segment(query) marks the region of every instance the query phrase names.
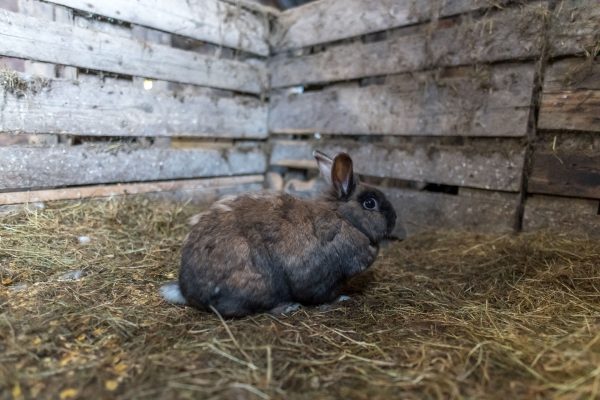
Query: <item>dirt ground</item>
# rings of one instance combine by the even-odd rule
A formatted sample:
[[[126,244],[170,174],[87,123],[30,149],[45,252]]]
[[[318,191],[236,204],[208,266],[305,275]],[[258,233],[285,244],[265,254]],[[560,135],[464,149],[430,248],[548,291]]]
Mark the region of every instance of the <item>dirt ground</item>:
[[[441,232],[420,235],[384,248],[376,264],[347,288],[352,300],[334,306],[302,309],[289,316],[260,315],[237,320],[222,321],[215,315],[163,303],[156,290],[161,283],[176,278],[180,245],[187,230],[185,219],[199,208],[170,203],[135,200],[116,200],[56,204],[0,218],[0,399],[142,398],[287,399],[559,398],[568,400],[600,397],[600,241],[546,233],[497,236]]]

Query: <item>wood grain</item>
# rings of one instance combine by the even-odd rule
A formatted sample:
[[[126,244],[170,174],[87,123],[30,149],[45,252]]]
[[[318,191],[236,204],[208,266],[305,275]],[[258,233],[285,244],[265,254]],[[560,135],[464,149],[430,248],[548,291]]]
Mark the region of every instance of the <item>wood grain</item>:
[[[586,235],[593,237],[600,238],[600,202],[597,200],[589,200],[539,195],[528,196],[525,204],[524,225],[524,231],[550,230],[562,234],[573,234]]]
[[[600,132],[600,59],[586,58],[569,58],[554,63],[547,68],[543,90],[538,121],[539,128],[557,130],[561,129],[594,132]]]
[[[475,143],[467,146],[420,145],[392,146],[384,144],[370,144],[347,141],[274,141],[269,164],[295,168],[317,168],[311,152],[317,149],[331,155],[344,151],[352,156],[356,171],[360,174],[377,177],[384,177],[414,181],[517,192],[520,188],[522,171],[524,160],[524,147],[516,141],[491,143],[487,141]]]
[[[272,39],[272,43],[276,51],[281,51],[325,43],[385,30],[425,21],[433,17],[444,17],[489,7],[493,5],[501,6],[507,2],[503,0],[492,3],[482,0],[455,0],[451,1],[443,0],[430,1],[408,0],[381,0],[375,1],[353,0],[319,0],[282,12],[279,16],[274,34]]]
[[[600,154],[586,154],[582,152],[573,152],[557,151],[556,153],[536,151],[533,156],[532,170],[529,178],[528,191],[532,193],[553,194],[557,195],[600,199]]]
[[[416,32],[402,35],[397,32],[388,39],[370,43],[357,42],[331,46],[316,54],[297,56],[286,54],[275,55],[270,61],[271,83],[273,87],[313,84],[414,71],[435,67],[444,67],[538,57],[541,51],[543,39],[543,20],[548,6],[544,3],[524,6],[526,7],[511,8],[476,19],[465,17],[458,22],[440,26],[430,32],[422,28]]]
[[[503,233],[512,232],[516,218],[518,195],[503,193],[475,190],[461,189],[458,195],[390,188],[383,189],[395,208],[409,235],[425,231],[446,230],[462,230],[493,233]]]
[[[28,203],[65,200],[72,200],[145,194],[158,194],[179,199],[183,197],[186,201],[192,199],[198,201],[214,201],[218,195],[234,192],[259,190],[264,179],[262,175],[252,175],[248,176],[200,179],[141,183],[91,186],[86,186],[71,188],[0,193],[0,205],[23,204]]]
[[[348,85],[335,85],[322,90],[297,94],[281,91],[272,93],[270,104],[269,129],[276,133],[305,133],[398,135],[495,136],[499,137],[522,136],[526,134],[532,93],[534,65],[530,64],[509,65],[486,68],[465,68],[448,72],[446,76],[428,72],[424,73],[399,75],[387,80],[385,85],[374,85],[363,87]]]
[[[60,79],[44,80],[15,75],[25,90],[16,90],[0,85],[0,131],[9,132],[44,133],[57,133],[92,136],[177,136],[263,138],[267,136],[267,106],[257,98],[250,96],[225,96],[211,89],[187,87],[176,92],[160,89],[158,84],[151,90],[145,90],[142,83],[112,79],[100,79],[96,77],[82,77],[78,80],[64,80]]]
[[[549,51],[551,56],[560,56],[576,54],[583,55],[593,54],[598,51],[600,43],[600,5],[597,0],[559,0],[556,5],[550,20],[549,39],[550,46]]]
[[[0,190],[24,189],[120,182],[129,182],[251,174],[264,173],[266,169],[266,156],[255,144],[245,144],[226,149],[211,148],[177,149],[129,146],[122,143],[112,145],[93,145],[38,147],[16,146],[0,147]]]
[[[35,60],[127,75],[131,75],[233,90],[252,93],[261,93],[266,85],[266,67],[259,61],[252,63],[221,59],[173,48],[163,45],[149,43],[57,22],[49,21],[0,10],[0,55]]]
[[[266,18],[254,14],[242,8],[217,0],[171,0],[167,2],[160,0],[152,0],[132,1],[110,0],[93,1],[85,0],[48,0],[49,2],[92,13],[188,37],[250,52],[264,56],[269,55],[269,47],[267,41],[268,26]]]

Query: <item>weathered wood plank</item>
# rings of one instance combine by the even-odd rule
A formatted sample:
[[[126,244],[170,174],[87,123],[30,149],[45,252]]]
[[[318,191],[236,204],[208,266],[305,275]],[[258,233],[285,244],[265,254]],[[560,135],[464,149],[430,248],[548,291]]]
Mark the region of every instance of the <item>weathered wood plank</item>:
[[[321,91],[313,91],[300,94],[292,94],[281,91],[271,94],[269,125],[271,131],[277,133],[309,133],[316,132],[335,134],[425,135],[488,136],[522,136],[526,134],[533,84],[533,64],[499,65],[487,69],[465,68],[446,72],[447,76],[437,76],[431,72],[389,77],[386,84],[363,87],[339,85],[329,87]]]
[[[543,93],[539,119],[539,127],[543,129],[562,129],[600,132],[600,90],[581,90],[571,91],[567,89],[558,93],[553,93],[549,92]]]
[[[32,145],[49,146],[58,144],[58,135],[40,134],[16,134],[4,133],[0,132],[0,146],[25,145]]]
[[[234,192],[256,190],[260,189],[264,180],[263,175],[251,175],[247,176],[184,180],[126,184],[107,185],[57,189],[0,193],[0,205],[21,204],[39,202],[65,200],[72,200],[144,194],[153,194],[170,195],[187,198],[191,197],[195,200],[213,201],[220,195]]]
[[[503,0],[492,2],[485,0],[422,1],[416,0],[381,0],[377,1],[351,0],[320,0],[280,13],[272,39],[272,43],[277,51],[281,51],[334,41],[399,27],[425,21],[432,17],[442,17],[494,6],[500,6],[508,1]]]
[[[148,43],[56,22],[42,20],[6,11],[0,9],[0,54],[13,57],[30,59],[128,75],[132,75],[234,90],[243,92],[260,93],[265,86],[266,69],[262,62],[251,63],[220,59],[156,44]],[[42,26],[43,34],[39,33]]]
[[[271,6],[263,4],[260,0],[219,0],[236,6],[240,6],[248,10],[262,14],[266,15],[268,17],[276,17],[282,12],[277,8]]]
[[[14,74],[11,79],[19,83],[19,88],[11,88],[8,82],[0,81],[0,132],[55,133],[92,136],[177,136],[263,138],[267,136],[267,106],[258,99],[251,96],[226,96],[207,88],[189,87],[176,92],[161,90],[157,87],[146,91],[141,83],[113,79],[85,78],[76,81],[59,79],[43,80],[36,78],[26,78],[22,75]]]
[[[589,200],[538,195],[528,197],[525,204],[524,223],[524,231],[548,230],[557,231],[564,234],[569,233],[588,235],[592,237],[600,237],[600,202],[597,200]]]
[[[269,47],[267,42],[268,24],[267,19],[256,15],[240,7],[217,0],[172,0],[167,2],[160,0],[129,1],[113,0],[90,1],[86,0],[48,0],[49,2],[92,13],[188,37],[250,52],[264,56],[269,55]]]
[[[354,43],[337,45],[315,54],[295,57],[284,53],[277,55],[270,59],[269,66],[271,73],[271,86],[275,88],[288,86],[312,84],[353,79],[368,76],[384,75],[422,69],[427,63],[426,43],[425,34],[421,33],[398,37],[390,40],[371,43]]]
[[[383,190],[394,206],[396,211],[404,225],[408,235],[426,231],[444,229],[465,230],[494,233],[504,233],[513,231],[517,213],[518,195],[506,193],[461,189],[458,195],[390,188],[383,188]]]
[[[382,0],[375,2],[359,0],[319,0],[281,13],[272,38],[273,46],[279,51],[329,42],[373,32],[380,31],[425,20],[429,17],[429,2],[414,0]]]
[[[600,132],[600,58],[595,60],[591,58],[579,58],[562,60],[553,64],[547,68],[544,84],[538,121],[539,129],[557,129]]]
[[[345,141],[322,141],[316,142],[294,141],[274,141],[270,161],[271,165],[276,165],[295,168],[317,168],[312,154],[313,150],[318,149],[328,154],[333,154],[344,151],[352,156],[357,172],[365,175],[441,184],[519,192],[521,181],[521,173],[524,161],[524,147],[516,141],[491,143],[487,140],[467,146],[420,145],[393,146],[382,144],[370,144]]]
[[[547,5],[544,3],[508,9],[475,20],[468,18],[449,26],[442,26],[430,33],[423,31],[402,35],[397,33],[387,40],[370,43],[358,42],[333,46],[317,54],[295,57],[288,54],[280,54],[271,59],[270,63],[272,87],[279,87],[354,79],[370,76],[384,75],[419,70],[434,67],[443,67],[511,60],[538,56],[542,47],[544,14],[547,10]]]
[[[566,196],[593,198],[600,199],[600,154],[585,154],[581,152],[571,152],[557,151],[556,153],[536,151],[533,156],[532,170],[528,182],[528,191],[532,193],[552,194]]]
[[[266,169],[266,156],[256,144],[245,144],[226,149],[207,148],[200,149],[138,148],[121,144],[98,146],[89,145],[42,147],[0,147],[0,190],[9,190],[23,188],[38,188],[75,185],[86,185],[103,183],[207,177],[263,173]]]
[[[560,0],[556,6],[550,20],[549,35],[549,42],[550,46],[549,51],[551,56],[555,56],[575,54],[593,54],[598,51],[600,44],[600,5],[598,0]]]

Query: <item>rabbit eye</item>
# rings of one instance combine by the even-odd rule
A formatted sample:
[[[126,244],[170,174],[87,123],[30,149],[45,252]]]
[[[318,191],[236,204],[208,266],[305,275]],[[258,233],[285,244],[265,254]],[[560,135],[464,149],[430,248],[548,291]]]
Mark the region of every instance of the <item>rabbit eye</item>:
[[[377,206],[377,201],[373,198],[367,198],[367,199],[363,201],[363,208],[367,209],[368,210],[374,210]]]

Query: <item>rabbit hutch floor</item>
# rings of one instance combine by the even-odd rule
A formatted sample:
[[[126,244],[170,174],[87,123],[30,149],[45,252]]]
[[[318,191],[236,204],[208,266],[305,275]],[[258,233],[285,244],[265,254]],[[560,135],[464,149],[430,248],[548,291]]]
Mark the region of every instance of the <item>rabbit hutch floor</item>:
[[[540,234],[489,236],[454,232],[418,235],[384,248],[377,262],[368,273],[352,282],[347,291],[352,300],[329,307],[303,308],[289,316],[259,315],[242,319],[222,321],[214,315],[163,303],[157,292],[158,285],[176,277],[179,247],[187,229],[185,219],[199,208],[131,199],[57,204],[3,216],[0,231],[0,395],[1,399],[44,398],[62,399],[79,398],[369,399],[412,398],[597,398],[600,394],[600,242],[561,235]]]

